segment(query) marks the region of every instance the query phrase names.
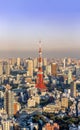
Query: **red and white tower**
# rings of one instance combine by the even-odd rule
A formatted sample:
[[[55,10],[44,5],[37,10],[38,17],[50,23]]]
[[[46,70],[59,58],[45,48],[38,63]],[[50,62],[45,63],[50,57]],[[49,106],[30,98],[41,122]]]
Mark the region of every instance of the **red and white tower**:
[[[46,91],[47,90],[46,86],[45,86],[43,81],[43,77],[42,64],[42,54],[41,41],[38,43],[40,44],[39,49],[39,54],[38,63],[38,67],[37,80],[36,87],[41,91]]]

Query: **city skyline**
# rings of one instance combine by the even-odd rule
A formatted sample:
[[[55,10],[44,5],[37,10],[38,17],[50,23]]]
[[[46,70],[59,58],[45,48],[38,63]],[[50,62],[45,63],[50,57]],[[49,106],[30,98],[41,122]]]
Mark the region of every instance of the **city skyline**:
[[[19,56],[24,57],[29,54],[31,54],[28,56],[33,56],[33,52],[35,52],[35,50],[38,50],[38,41],[41,39],[44,52],[49,56],[66,57],[64,56],[78,57],[78,54],[80,46],[80,36],[79,38],[80,30],[80,10],[79,6],[80,2],[79,0],[75,1],[76,0],[70,0],[72,1],[66,0],[64,3],[64,0],[60,0],[55,1],[51,0],[45,1],[39,0],[37,3],[37,0],[32,1],[32,0],[27,1],[25,0],[15,1],[17,0],[12,1],[8,0],[8,1],[5,0],[0,2],[0,50],[0,55],[5,57],[10,55],[11,57],[15,56]],[[37,53],[38,52],[34,53],[37,54]]]

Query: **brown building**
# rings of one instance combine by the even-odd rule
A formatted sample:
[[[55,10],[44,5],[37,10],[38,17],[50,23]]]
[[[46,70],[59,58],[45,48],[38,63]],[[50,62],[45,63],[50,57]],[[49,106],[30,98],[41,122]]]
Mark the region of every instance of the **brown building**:
[[[16,114],[20,109],[21,108],[19,103],[15,101],[14,104],[14,115],[16,115]]]
[[[51,73],[53,76],[57,76],[57,64],[56,63],[52,63],[51,66]]]

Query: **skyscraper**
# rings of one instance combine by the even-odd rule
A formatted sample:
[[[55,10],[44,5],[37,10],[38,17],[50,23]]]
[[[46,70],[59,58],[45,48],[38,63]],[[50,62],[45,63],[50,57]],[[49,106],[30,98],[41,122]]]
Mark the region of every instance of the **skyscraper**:
[[[47,58],[43,58],[43,71],[44,75],[46,75],[46,71],[47,63]]]
[[[12,116],[14,113],[14,93],[10,90],[7,89],[5,92],[4,97],[4,108],[6,111],[8,115],[8,116]]]
[[[69,70],[68,75],[68,83],[69,85],[72,81],[72,74],[71,70]]]
[[[16,65],[16,58],[12,58],[11,60],[11,64],[12,66]]]
[[[72,97],[76,97],[76,82],[73,82],[71,85],[71,95]]]
[[[21,60],[18,56],[17,61],[17,65],[19,68],[21,61]]]
[[[30,59],[27,61],[27,66],[28,76],[34,77],[33,76],[33,61],[34,60]]]
[[[0,75],[4,74],[3,73],[3,63],[4,62],[0,61]]]
[[[10,73],[10,68],[9,61],[8,63],[7,61],[3,63],[3,68],[4,74],[5,74],[9,75]]]
[[[53,76],[57,76],[57,64],[56,63],[52,63],[51,66],[51,72]]]
[[[51,64],[49,65],[47,65],[46,70],[47,75],[51,75]]]
[[[64,70],[66,66],[66,60],[65,57],[63,61],[64,66]]]

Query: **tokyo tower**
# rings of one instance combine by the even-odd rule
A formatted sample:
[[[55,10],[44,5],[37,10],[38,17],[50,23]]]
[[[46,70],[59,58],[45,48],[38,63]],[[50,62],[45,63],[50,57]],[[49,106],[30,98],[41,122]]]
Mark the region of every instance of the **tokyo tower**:
[[[38,90],[42,92],[42,91],[46,91],[47,89],[43,81],[43,77],[42,64],[42,54],[41,41],[38,43],[40,44],[39,48],[39,52],[38,63],[38,68],[37,79],[36,88],[40,89]]]

